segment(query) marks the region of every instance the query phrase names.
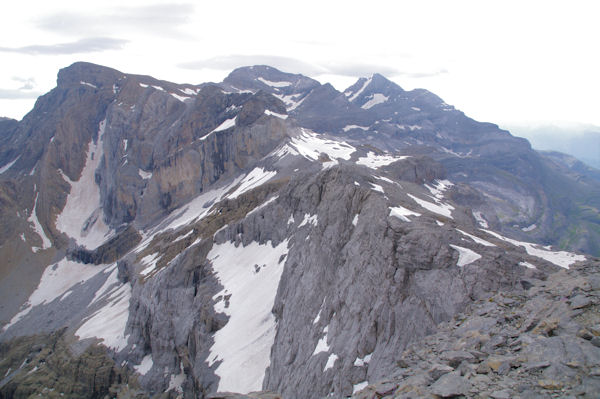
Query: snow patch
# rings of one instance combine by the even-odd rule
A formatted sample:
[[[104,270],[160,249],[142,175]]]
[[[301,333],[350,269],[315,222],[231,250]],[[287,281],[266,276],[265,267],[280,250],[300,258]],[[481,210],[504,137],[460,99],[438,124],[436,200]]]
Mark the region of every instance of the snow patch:
[[[347,132],[354,129],[360,129],[364,131],[366,131],[370,128],[369,127],[365,127],[356,125],[346,125],[343,129],[344,132]]]
[[[179,94],[172,93],[170,92],[169,94],[178,100],[182,102],[186,102],[185,101],[190,99],[190,97],[178,95]]]
[[[365,89],[371,82],[372,81],[372,77],[371,77],[367,79],[366,79],[361,88],[353,95],[348,99],[351,102],[353,102]],[[347,97],[352,93],[350,92],[346,94]]]
[[[362,358],[358,358],[358,357],[355,359],[354,366],[361,367],[367,365],[370,361],[372,357],[372,354],[368,354]]]
[[[310,160],[317,160],[322,152],[328,155],[330,159],[342,159],[349,160],[352,154],[356,149],[352,146],[344,142],[321,138],[319,134],[303,128],[301,128],[301,134],[290,141],[289,145],[295,149],[302,156]]]
[[[278,195],[275,195],[275,196],[269,199],[262,204],[258,206],[249,212],[248,213],[246,216],[250,215],[266,207],[278,199]]]
[[[291,86],[293,84],[290,82],[282,81],[278,81],[276,82],[267,80],[261,77],[258,77],[257,80],[258,80],[269,86],[278,88]]]
[[[457,262],[457,266],[462,267],[471,263],[481,258],[481,255],[467,248],[460,247],[460,246],[450,244],[450,246],[459,252],[459,258]]]
[[[93,338],[97,338],[103,341],[104,345],[119,352],[127,346],[128,335],[125,335],[125,331],[127,320],[129,316],[129,306],[131,295],[131,288],[129,284],[123,284],[120,288],[112,293],[107,299],[108,303],[96,312],[86,321],[81,326],[75,333],[80,339]]]
[[[360,157],[356,163],[360,165],[363,165],[373,169],[376,169],[382,166],[386,166],[394,162],[408,158],[410,156],[396,156],[385,154],[387,155],[377,155],[373,152],[369,151],[366,157]]]
[[[372,187],[372,190],[383,193],[385,194],[384,189],[383,190],[382,186],[372,183],[370,183]]]
[[[368,386],[368,382],[367,381],[363,381],[363,382],[353,385],[353,390],[352,394],[354,394],[362,390]]]
[[[452,214],[451,216],[451,211],[455,209],[452,205],[446,204],[435,204],[421,199],[411,194],[406,194],[410,197],[422,207],[430,211],[449,218],[453,219]]]
[[[274,116],[276,117],[284,120],[288,118],[288,115],[276,113],[267,109],[267,110],[264,111],[265,114],[270,116]]]
[[[232,193],[227,196],[229,199],[234,199],[246,192],[251,190],[265,183],[275,176],[278,173],[275,171],[267,171],[262,168],[256,167],[249,173],[245,176],[241,182],[239,187]]]
[[[333,368],[334,365],[336,360],[338,359],[338,357],[337,355],[332,353],[328,358],[327,362],[323,370],[323,372],[331,368]]]
[[[135,365],[134,368],[139,374],[144,375],[152,368],[153,364],[152,356],[153,355],[149,354],[144,357],[139,365]]]
[[[529,232],[537,228],[537,225],[535,224],[533,224],[527,227],[522,228],[521,230],[525,232]]]
[[[322,352],[329,352],[330,347],[329,346],[327,342],[328,340],[328,327],[330,326],[326,326],[323,331],[324,336],[320,338],[313,352],[312,356]]]
[[[407,217],[410,216],[421,216],[421,214],[410,210],[401,206],[396,206],[398,207],[389,207],[390,211],[390,212],[389,216],[393,216],[398,218],[406,222],[411,222],[411,220]]]
[[[299,228],[305,225],[310,224],[317,226],[318,224],[318,215],[316,214],[311,216],[311,215],[307,213],[307,214],[304,215],[304,218],[300,225],[297,227]]]
[[[496,246],[496,245],[489,242],[476,236],[470,234],[463,231],[459,229],[456,229],[457,231],[473,240],[475,242],[482,245],[487,246]]]
[[[95,85],[87,82],[81,81],[80,80],[80,84],[88,86],[93,88],[97,89],[99,88]]]
[[[78,244],[90,249],[95,249],[103,243],[113,234],[104,221],[104,212],[101,204],[100,189],[95,180],[95,172],[103,157],[103,139],[106,123],[106,119],[99,124],[98,139],[96,143],[89,141],[85,165],[78,180],[73,182],[66,175],[62,174],[63,179],[72,186],[71,187],[65,206],[56,219],[56,228],[74,239]]]
[[[237,116],[236,117],[228,119],[223,122],[216,128],[204,136],[199,139],[199,140],[203,141],[204,140],[213,133],[221,131],[223,131],[232,127],[235,126],[235,123]]]
[[[359,215],[357,214],[356,214],[353,219],[352,222],[353,226],[357,226],[358,222]]]
[[[510,243],[513,245],[523,247],[529,255],[536,256],[563,268],[568,269],[573,263],[586,260],[585,256],[563,251],[554,251],[540,248],[538,245],[532,243],[524,242],[508,238],[490,230],[481,229],[485,232],[497,238]]]
[[[152,177],[153,173],[151,172],[147,172],[143,170],[140,168],[139,170],[138,168],[138,173],[141,178],[145,180],[153,178]]]
[[[439,200],[443,199],[443,195],[445,191],[449,188],[454,185],[453,183],[447,180],[435,180],[433,186],[431,186],[427,184],[424,185],[431,193],[437,200]]]
[[[12,167],[17,161],[20,157],[22,155],[20,155],[12,161],[8,163],[0,168],[0,174],[2,174]]]
[[[523,262],[519,262],[519,265],[532,269],[537,269],[537,267],[530,263],[522,261]]]
[[[236,246],[230,242],[214,245],[207,257],[211,260],[215,274],[223,288],[214,298],[230,295],[228,308],[224,309],[229,318],[227,324],[214,334],[214,343],[210,350],[209,366],[219,359],[220,363],[215,372],[220,378],[218,391],[247,392],[261,390],[266,368],[269,366],[271,348],[274,342],[276,327],[275,316],[271,313],[283,269],[282,257],[288,253],[288,240],[273,247],[270,241],[261,245],[255,241],[247,246]]]
[[[82,284],[105,269],[107,265],[87,265],[68,260],[65,258],[55,264],[48,266],[44,271],[37,287],[31,295],[21,311],[13,317],[9,324],[4,327],[5,330],[28,314],[33,307],[39,305],[49,303],[61,297],[68,291],[78,284]]]
[[[46,235],[38,219],[37,214],[37,208],[38,192],[36,194],[34,202],[34,206],[30,216],[27,220],[33,225],[34,230],[42,240],[42,245],[41,250],[46,249],[51,247],[52,243]],[[34,252],[36,252],[41,248],[33,247]]]
[[[364,104],[360,107],[364,109],[369,109],[376,105],[386,102],[389,98],[389,97],[384,95],[380,93],[376,93],[372,95],[371,95],[369,100]]]
[[[474,211],[472,212],[473,216],[479,225],[485,229],[489,228],[488,222],[485,219],[480,211]]]

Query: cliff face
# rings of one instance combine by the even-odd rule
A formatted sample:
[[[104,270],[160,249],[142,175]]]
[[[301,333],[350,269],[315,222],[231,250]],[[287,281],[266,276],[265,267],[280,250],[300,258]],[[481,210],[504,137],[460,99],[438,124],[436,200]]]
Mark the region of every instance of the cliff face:
[[[584,228],[594,230],[596,183],[540,158],[526,143],[491,124],[477,123],[425,90],[406,91],[379,75],[360,80],[343,93],[311,79],[262,66],[237,69],[222,84],[178,85],[80,62],[60,71],[57,88],[39,99],[33,111],[21,122],[1,121],[0,179],[1,227],[0,313],[4,326],[0,340],[7,345],[35,331],[41,343],[60,330],[62,363],[82,362],[81,352],[102,353],[115,364],[101,388],[128,398],[136,388],[149,397],[206,397],[218,391],[276,391],[287,397],[348,397],[370,382],[381,381],[396,372],[401,351],[438,330],[440,325],[496,292],[514,292],[561,269],[585,263],[591,271],[598,266],[592,258],[537,245],[552,243],[575,249],[595,248],[580,230],[567,241],[563,229],[579,222],[568,220],[574,209],[586,207]],[[24,377],[32,370],[7,363],[12,370],[0,384],[0,392],[11,398],[17,386],[29,386],[21,392],[41,393],[42,384]],[[561,196],[559,186],[572,188]]]

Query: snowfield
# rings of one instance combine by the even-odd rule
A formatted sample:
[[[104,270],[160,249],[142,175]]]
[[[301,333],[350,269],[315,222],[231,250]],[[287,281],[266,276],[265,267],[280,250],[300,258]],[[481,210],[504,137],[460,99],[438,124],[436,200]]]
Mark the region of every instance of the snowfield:
[[[220,362],[215,371],[220,378],[218,391],[244,392],[261,390],[266,368],[270,365],[270,353],[275,337],[276,327],[275,318],[271,312],[284,265],[283,257],[288,253],[288,240],[273,246],[270,241],[264,244],[254,242],[247,246],[236,246],[231,242],[214,245],[207,257],[211,261],[217,278],[224,288],[215,297],[215,311],[226,313],[229,317],[227,324],[214,334],[214,343],[210,350],[209,364]],[[224,295],[230,295],[228,307],[224,303]]]

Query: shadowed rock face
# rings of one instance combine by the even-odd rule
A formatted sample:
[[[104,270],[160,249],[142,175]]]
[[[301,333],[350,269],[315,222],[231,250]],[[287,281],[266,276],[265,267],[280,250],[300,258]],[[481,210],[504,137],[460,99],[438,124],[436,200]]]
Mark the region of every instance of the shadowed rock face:
[[[5,327],[0,336],[7,349],[55,342],[63,370],[96,367],[85,359],[100,356],[100,388],[76,391],[82,397],[100,397],[106,392],[119,397],[278,397],[347,397],[375,381],[377,395],[397,394],[399,369],[421,367],[401,354],[463,312],[477,312],[475,305],[495,295],[518,295],[567,266],[594,276],[597,266],[592,259],[514,240],[529,241],[595,253],[599,183],[593,175],[532,151],[528,143],[491,124],[474,121],[424,89],[406,91],[380,75],[362,79],[342,93],[301,75],[287,74],[266,66],[238,68],[220,84],[180,85],[80,62],[60,71],[56,88],[41,98],[23,121],[0,120],[0,257],[0,319]],[[479,383],[468,374],[476,354],[454,346],[438,356],[427,375],[414,371],[409,384],[440,396],[467,394]],[[0,388],[29,394],[45,392],[38,381],[21,372],[6,375]],[[12,354],[6,368],[20,368]],[[239,389],[244,396],[215,393]],[[24,339],[32,330],[44,335]]]

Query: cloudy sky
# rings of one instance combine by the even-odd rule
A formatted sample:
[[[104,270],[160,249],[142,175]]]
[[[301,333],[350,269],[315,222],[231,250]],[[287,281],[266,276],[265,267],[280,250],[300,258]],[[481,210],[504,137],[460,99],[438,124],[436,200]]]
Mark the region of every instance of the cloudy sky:
[[[36,97],[54,87],[57,70],[79,60],[105,65],[130,73],[144,74],[180,83],[197,83],[222,80],[235,66],[267,64],[289,72],[302,73],[343,90],[359,77],[380,72],[406,89],[427,88],[476,119],[503,124],[520,124],[561,121],[600,125],[600,62],[598,17],[600,8],[596,1],[511,1],[427,1],[335,1],[263,1],[188,1],[169,3],[161,0],[127,1],[102,0],[76,1],[65,0],[41,1],[23,0],[4,4],[0,22],[0,114],[19,119],[32,108]]]

